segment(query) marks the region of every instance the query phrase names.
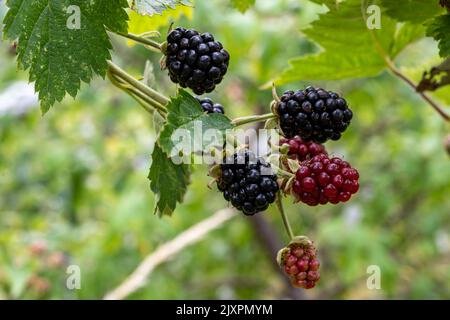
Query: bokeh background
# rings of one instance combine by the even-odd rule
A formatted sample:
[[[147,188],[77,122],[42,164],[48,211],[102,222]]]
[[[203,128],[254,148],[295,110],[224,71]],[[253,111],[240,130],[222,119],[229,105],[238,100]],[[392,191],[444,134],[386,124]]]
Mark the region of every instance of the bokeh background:
[[[255,218],[236,217],[195,245],[184,249],[172,259],[156,268],[143,288],[129,297],[139,299],[277,299],[281,298],[378,299],[450,298],[450,160],[442,144],[450,128],[404,83],[386,72],[374,78],[314,83],[344,94],[355,114],[352,125],[340,141],[326,146],[333,154],[344,156],[361,174],[361,191],[348,204],[310,208],[285,202],[296,233],[306,234],[316,242],[320,252],[322,278],[317,288],[306,292],[289,289],[273,262],[273,244],[280,245],[287,241],[278,212],[273,208]],[[151,118],[130,98],[103,79],[97,78],[89,85],[84,85],[77,99],[67,98],[42,118],[32,86],[27,84],[27,75],[16,68],[14,51],[7,42],[0,43],[0,299],[98,299],[122,282],[146,255],[181,232],[227,205],[218,191],[207,189],[208,178],[204,167],[196,167],[191,186],[183,204],[178,207],[172,217],[159,218],[153,215],[154,200],[147,177],[155,134]],[[184,8],[147,23],[146,28],[159,28],[165,35],[168,20],[215,34],[232,54],[232,64],[225,81],[212,96],[225,106],[227,114],[233,117],[265,112],[270,108],[271,92],[260,88],[287,67],[289,58],[317,50],[316,46],[303,37],[301,29],[314,19],[323,8],[305,1],[292,0],[260,1],[245,14],[238,13],[226,0],[196,0],[194,10]],[[136,76],[142,73],[147,58],[155,65],[154,86],[167,95],[175,94],[176,88],[158,68],[158,55],[138,46],[130,47],[125,40],[114,38],[114,61]],[[405,71],[415,77],[438,60],[436,45],[430,40],[425,39],[407,48],[400,58]],[[65,285],[67,265],[80,265],[82,277],[80,290],[68,290]],[[381,271],[381,290],[369,290],[366,285],[369,265],[378,265]],[[442,89],[434,96],[444,105],[450,105],[450,90]],[[292,83],[278,89],[295,89],[306,83]],[[5,13],[4,3],[0,2],[0,17]]]

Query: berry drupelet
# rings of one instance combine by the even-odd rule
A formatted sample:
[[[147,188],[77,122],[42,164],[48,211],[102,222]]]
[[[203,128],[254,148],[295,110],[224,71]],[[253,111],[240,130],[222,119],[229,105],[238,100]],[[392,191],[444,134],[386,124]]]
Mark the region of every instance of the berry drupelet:
[[[227,71],[229,63],[230,57],[229,53],[225,50],[220,42],[216,41],[210,33],[199,34],[196,30],[179,27],[170,32],[167,37],[166,67],[168,68],[171,80],[184,88],[188,87],[192,89],[194,93],[200,95],[206,92],[212,92],[215,88],[222,80]]]
[[[359,190],[359,174],[357,170],[351,167],[349,163],[336,157],[330,159],[327,155],[321,154],[314,157],[307,161],[303,162],[295,174],[295,180],[292,186],[292,191],[298,200],[311,206],[315,206],[319,204],[346,202]]]
[[[196,97],[196,99],[200,104],[204,112],[211,113],[219,113],[224,114],[224,108],[221,104],[215,103],[210,99],[208,98],[202,98]]]
[[[280,146],[287,144],[289,146],[288,155],[291,158],[293,158],[301,162],[320,154],[327,154],[326,150],[324,146],[310,141],[306,143],[300,136],[296,136],[290,139],[284,138],[280,139]]]
[[[313,288],[320,279],[320,275],[319,271],[320,263],[317,257],[316,249],[311,241],[305,237],[295,237],[289,244],[289,245],[278,252],[277,262],[284,272],[289,278],[291,283],[294,287],[308,289]]]
[[[279,102],[276,107],[277,113],[279,117],[279,125],[284,137],[291,138],[298,135],[305,141],[312,141],[318,143],[324,143],[329,139],[338,140],[349,125],[353,115],[347,104],[346,100],[342,98],[336,93],[319,88],[309,86],[305,90],[287,91],[282,95]]]
[[[218,188],[223,194],[225,200],[230,201],[233,206],[247,215],[251,215],[266,210],[270,204],[274,202],[279,188],[276,175],[273,174],[270,164],[266,163],[262,158],[257,158],[250,150],[243,150],[224,158],[224,163],[220,165],[221,169],[221,174],[217,182]]]

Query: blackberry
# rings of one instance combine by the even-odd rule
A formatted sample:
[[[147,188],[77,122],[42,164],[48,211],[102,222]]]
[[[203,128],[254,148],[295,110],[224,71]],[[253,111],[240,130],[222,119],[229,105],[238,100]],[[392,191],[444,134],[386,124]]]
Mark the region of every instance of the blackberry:
[[[280,145],[286,144],[290,146],[289,147],[288,155],[292,158],[296,159],[301,162],[320,154],[327,154],[324,146],[313,142],[305,142],[300,136],[295,136],[294,138],[288,139],[284,138],[280,139]]]
[[[207,98],[203,98],[196,97],[196,99],[200,104],[203,110],[208,113],[219,113],[224,114],[224,109],[222,105],[217,103],[214,103],[211,99]]]
[[[309,289],[313,288],[320,279],[320,273],[319,271],[320,263],[317,257],[317,253],[312,241],[305,237],[296,237],[288,244],[289,245],[278,252],[277,261],[282,270],[289,278],[294,287]]]
[[[314,157],[309,160],[302,163],[295,175],[295,180],[292,186],[292,190],[297,199],[311,206],[315,206],[319,204],[346,202],[359,190],[359,174],[357,170],[351,167],[349,163],[336,157],[330,159],[327,155],[323,154]]]
[[[206,92],[212,92],[215,88],[222,80],[227,71],[230,57],[229,53],[225,50],[220,42],[214,40],[214,37],[209,33],[199,34],[196,30],[179,27],[170,32],[167,37],[167,42],[166,59],[165,64],[169,71],[170,79],[184,88],[188,87],[192,89],[194,93],[200,95]]]
[[[279,188],[276,175],[273,174],[270,164],[266,163],[262,158],[257,158],[253,153],[248,150],[239,151],[231,156],[224,158],[224,163],[220,165],[221,173],[217,183],[219,190],[223,192],[225,200],[230,201],[233,206],[247,215],[251,215],[266,210],[270,204],[274,202]]]
[[[298,135],[305,141],[312,141],[318,143],[324,143],[329,139],[338,140],[349,125],[352,118],[353,114],[347,104],[346,100],[342,98],[336,93],[319,88],[314,88],[310,86],[304,90],[286,91],[282,96],[276,107],[279,118],[279,125],[284,137],[291,138]]]

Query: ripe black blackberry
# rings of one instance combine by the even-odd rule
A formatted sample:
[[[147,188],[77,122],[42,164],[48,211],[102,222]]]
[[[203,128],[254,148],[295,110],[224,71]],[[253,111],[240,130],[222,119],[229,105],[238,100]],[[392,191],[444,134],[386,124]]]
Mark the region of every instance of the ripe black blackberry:
[[[196,97],[196,99],[200,104],[203,110],[208,113],[219,113],[224,114],[224,108],[221,104],[215,103],[210,99],[208,98],[202,98]]]
[[[217,182],[219,190],[223,192],[225,200],[230,201],[233,206],[247,215],[251,215],[266,210],[270,204],[274,202],[279,188],[276,175],[273,174],[270,164],[266,163],[262,158],[257,158],[253,153],[248,150],[238,151],[238,152],[231,156],[224,158],[224,163],[220,165],[221,169],[221,174]]]
[[[196,30],[179,27],[170,32],[167,37],[166,67],[168,68],[170,78],[174,83],[178,83],[184,88],[188,87],[192,89],[194,93],[200,95],[206,92],[208,93],[214,90],[216,85],[220,83],[227,71],[230,57],[229,53],[225,50],[220,42],[214,40],[214,37],[209,33],[199,34]]]
[[[319,88],[314,88],[310,86],[303,90],[287,91],[283,94],[276,106],[277,113],[279,117],[279,125],[283,135],[288,138],[292,138],[298,134],[304,141],[312,141],[318,143],[324,143],[329,139],[338,140],[349,125],[352,118],[353,114],[347,104],[346,100],[342,98],[336,93]]]

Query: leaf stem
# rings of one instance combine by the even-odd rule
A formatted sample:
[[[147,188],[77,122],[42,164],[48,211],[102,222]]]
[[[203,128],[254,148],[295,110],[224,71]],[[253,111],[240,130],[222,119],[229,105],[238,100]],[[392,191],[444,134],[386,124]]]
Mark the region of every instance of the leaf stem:
[[[285,228],[288,235],[290,239],[293,239],[294,238],[294,234],[293,232],[287,216],[284,210],[281,197],[283,197],[282,196],[280,191],[277,196],[276,203],[277,207],[279,211]]]
[[[162,52],[162,44],[150,39],[145,38],[131,33],[125,33],[117,32],[116,34],[134,41],[145,45],[157,50],[157,51]]]
[[[236,126],[236,127],[239,126],[250,123],[264,121],[270,119],[272,119],[276,117],[276,115],[272,113],[267,113],[269,114],[257,115],[247,116],[233,119],[232,122],[232,124]]]
[[[155,106],[158,110],[164,113],[167,113],[167,109],[163,106],[169,102],[169,99],[160,93],[144,84],[136,79],[111,61],[108,61],[109,71],[114,75],[116,75],[132,86],[160,104],[160,106]]]

